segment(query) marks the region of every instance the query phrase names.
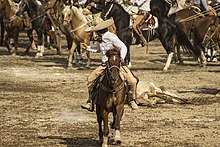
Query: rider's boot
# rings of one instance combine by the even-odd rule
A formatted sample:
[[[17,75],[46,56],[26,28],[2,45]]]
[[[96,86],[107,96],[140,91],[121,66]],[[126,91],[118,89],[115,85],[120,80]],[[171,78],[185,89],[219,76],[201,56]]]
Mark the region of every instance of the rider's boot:
[[[148,43],[143,34],[138,24],[137,29],[139,30],[138,33],[139,31],[138,35],[142,42],[141,45],[142,43],[142,47],[147,46]]]
[[[95,111],[94,110],[94,105],[92,101],[93,101],[91,96],[89,96],[89,99],[88,99],[86,104],[82,104],[81,107],[82,109],[86,109],[91,112]]]

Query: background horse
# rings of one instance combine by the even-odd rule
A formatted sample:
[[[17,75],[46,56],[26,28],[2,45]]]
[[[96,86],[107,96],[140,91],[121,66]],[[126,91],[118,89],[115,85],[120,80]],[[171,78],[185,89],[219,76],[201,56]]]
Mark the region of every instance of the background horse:
[[[121,63],[119,50],[114,49],[106,51],[106,55],[108,58],[107,67],[103,76],[102,81],[100,81],[100,85],[98,91],[98,98],[96,104],[96,110],[97,118],[99,129],[99,138],[101,142],[103,142],[102,146],[107,146],[108,140],[109,129],[108,124],[108,115],[111,111],[113,114],[113,122],[111,126],[111,128],[115,130],[115,132],[114,141],[118,144],[122,143],[121,142],[120,131],[120,122],[123,115],[124,110],[125,98],[126,89],[125,85],[125,81],[121,78],[120,73],[120,69]],[[104,132],[102,129],[102,120],[104,124]],[[104,139],[103,137],[104,134]]]
[[[63,25],[66,31],[65,33],[67,40],[68,48],[69,52],[68,59],[68,67],[72,66],[73,54],[74,50],[76,49],[77,45],[80,45],[80,42],[87,43],[85,44],[90,45],[90,40],[92,33],[86,33],[84,30],[89,27],[89,23],[86,18],[78,8],[74,6],[65,6],[65,7],[62,12],[63,18]],[[90,55],[88,51],[86,53],[88,61],[86,67],[89,67],[90,65]],[[70,31],[68,28],[69,24],[70,26]]]
[[[163,70],[168,70],[169,67],[172,59],[174,50],[176,43],[176,36],[175,36],[177,31],[176,24],[175,26],[174,22],[165,17],[159,17],[158,20],[159,26],[155,31],[156,33],[152,35],[149,35],[149,30],[144,31],[143,33],[144,35],[147,39],[146,40],[150,41],[155,39],[157,38],[160,40],[168,55],[167,59],[166,64]],[[131,29],[128,22],[129,22],[130,18],[131,17],[120,17],[124,15],[121,15],[127,13],[123,8],[123,7],[116,3],[112,2],[107,2],[105,7],[103,8],[102,15],[100,15],[104,18],[108,18],[113,17],[113,20],[114,18],[116,28],[123,28],[120,32],[119,34],[123,34],[125,32],[131,32]],[[130,36],[123,35],[125,36],[122,36],[126,38],[126,37],[130,38]],[[122,27],[122,24],[127,24]],[[183,40],[185,36],[182,36],[182,38]],[[137,37],[137,35],[132,36],[135,37]],[[185,42],[182,44],[185,45]],[[131,41],[130,44],[131,46]]]
[[[177,53],[178,59],[180,63],[184,63],[183,62],[180,56],[180,46],[195,57],[196,58],[200,57],[199,56],[199,51],[195,49],[190,41],[192,38],[192,34],[195,22],[202,16],[203,16],[198,10],[193,7],[188,7],[181,10],[173,14],[169,17],[167,15],[169,11],[170,7],[170,3],[169,5],[165,0],[151,0],[150,6],[151,8],[151,14],[155,15],[157,17],[160,23],[160,20],[167,19],[167,21],[173,25],[175,25],[176,29],[175,38],[176,36],[176,42],[175,44],[177,48]],[[160,25],[159,23],[159,28],[161,28]]]
[[[16,55],[18,45],[18,41],[19,33],[20,31],[24,30],[24,26],[23,22],[21,18],[15,15],[15,12],[18,7],[15,3],[10,1],[11,0],[0,0],[0,10],[4,16],[4,18],[3,18],[5,23],[4,25],[6,33],[5,34],[4,39],[5,37],[5,42],[6,46],[11,54],[14,55]],[[25,52],[26,55],[28,53],[30,48],[32,47],[34,50],[36,47],[34,41],[33,34],[32,36],[32,31],[27,31],[28,38],[29,36],[30,43],[27,48]],[[13,50],[10,46],[10,38],[13,38],[14,40],[14,48]]]
[[[37,33],[38,38],[37,41],[37,52],[36,57],[42,57],[44,52],[43,38],[44,28],[45,14],[43,6],[40,1],[36,0],[21,0],[19,4],[19,7],[16,13],[17,16],[19,16],[25,12],[26,10],[30,18],[32,25],[32,30],[34,29]]]
[[[206,53],[208,48],[213,48],[214,50],[219,52],[220,43],[220,28],[218,20],[219,19],[215,16],[207,16],[203,18],[202,18],[196,22],[194,29],[194,48],[195,48],[200,51],[200,64],[201,66],[205,66],[207,64],[205,54]]]
[[[125,59],[125,63],[128,65],[131,64],[130,61],[130,46],[132,43],[132,31],[130,28],[130,17],[129,13],[127,13],[121,5],[117,3],[111,2],[107,2],[105,6],[102,11],[101,16],[102,19],[105,20],[111,18],[109,17],[113,17],[116,29],[116,33],[120,40],[126,45],[127,49],[127,54]]]

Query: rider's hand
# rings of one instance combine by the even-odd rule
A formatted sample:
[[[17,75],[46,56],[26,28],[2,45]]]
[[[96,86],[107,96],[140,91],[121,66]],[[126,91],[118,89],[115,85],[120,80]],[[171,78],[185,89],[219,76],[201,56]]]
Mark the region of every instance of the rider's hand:
[[[93,3],[92,1],[89,5],[92,7],[96,6],[95,5],[94,1]]]
[[[81,49],[87,50],[88,47],[86,43],[80,43]]]
[[[127,3],[129,5],[133,5],[133,4],[132,0],[128,0]]]
[[[86,5],[88,6],[85,8],[90,9],[91,9],[91,6],[90,5]]]

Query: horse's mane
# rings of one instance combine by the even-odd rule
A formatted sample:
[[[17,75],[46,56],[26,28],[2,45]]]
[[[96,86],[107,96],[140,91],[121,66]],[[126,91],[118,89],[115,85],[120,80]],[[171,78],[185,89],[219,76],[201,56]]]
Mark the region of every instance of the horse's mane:
[[[108,50],[106,53],[106,55],[108,58],[113,55],[118,55],[120,58],[120,52],[116,49],[115,48]]]
[[[83,14],[77,7],[73,6],[66,6],[70,8],[68,9],[72,9],[73,12],[77,17],[85,22],[87,22],[87,20],[85,16],[84,14],[83,16]]]
[[[42,5],[41,1],[37,0],[29,0],[27,1],[29,6],[32,10],[38,11],[36,10],[40,9],[38,8],[42,6]]]
[[[107,2],[106,5],[107,3],[116,5],[116,6],[125,12],[126,12],[124,8],[123,8],[121,4],[114,2]]]

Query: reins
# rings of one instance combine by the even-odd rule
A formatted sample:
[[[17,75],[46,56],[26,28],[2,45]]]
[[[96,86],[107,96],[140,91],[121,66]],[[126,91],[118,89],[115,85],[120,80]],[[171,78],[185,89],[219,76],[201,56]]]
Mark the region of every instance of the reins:
[[[214,13],[212,9],[211,10],[205,11],[201,13],[199,13],[196,11],[195,10],[196,14],[186,18],[180,20],[179,22],[181,22],[190,21],[195,19],[201,17],[201,15],[205,15],[210,13],[208,12],[213,12],[215,15],[215,11]],[[220,10],[219,4],[218,6],[212,8],[218,8],[213,10],[217,11]]]
[[[76,31],[84,27],[85,26],[90,24],[91,23],[93,22],[91,21],[87,21],[89,22],[86,22],[82,24],[74,29],[70,31],[70,33],[74,33]],[[65,22],[69,23],[69,21],[64,19]],[[72,9],[70,9],[72,13],[74,13]]]
[[[117,92],[123,89],[125,84],[125,82],[123,79],[122,82],[119,84],[115,86],[113,87],[115,88],[110,88],[104,85],[100,80],[99,84],[100,82],[100,88],[106,92],[110,92],[109,93],[113,92]],[[120,67],[119,67],[115,65],[114,65],[110,67],[107,66],[106,70],[105,68],[105,75],[110,85],[113,85],[110,83],[110,79],[108,75],[108,71],[109,73],[112,68],[117,68],[119,72],[119,73],[120,74]],[[121,76],[119,75],[119,77]]]

